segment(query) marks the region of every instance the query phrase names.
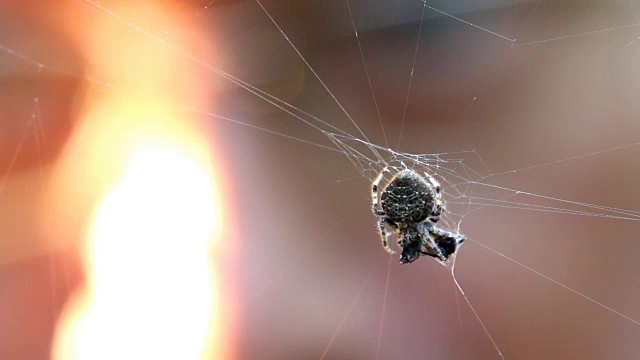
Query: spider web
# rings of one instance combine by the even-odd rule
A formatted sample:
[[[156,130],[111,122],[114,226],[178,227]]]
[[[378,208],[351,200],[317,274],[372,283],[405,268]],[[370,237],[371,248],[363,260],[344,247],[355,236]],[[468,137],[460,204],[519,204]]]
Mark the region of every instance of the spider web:
[[[279,242],[275,237],[279,234],[287,238],[319,230],[309,224],[307,229],[297,231],[287,224],[276,220],[257,224],[270,224],[278,230],[270,230],[269,247],[260,246],[257,234],[255,242],[249,241],[244,245],[265,256],[269,260],[251,259],[256,263],[248,268],[248,283],[265,283],[256,291],[247,291],[247,301],[243,306],[249,313],[248,318],[261,325],[280,316],[289,327],[309,330],[313,337],[317,337],[309,347],[318,351],[318,357],[323,358],[338,354],[357,354],[360,350],[352,349],[348,343],[364,344],[367,351],[359,354],[364,358],[397,358],[400,354],[416,356],[421,350],[435,348],[432,353],[427,350],[427,354],[436,354],[440,351],[444,354],[474,358],[471,354],[486,354],[478,357],[497,358],[529,358],[539,353],[529,347],[544,346],[546,338],[540,335],[532,336],[530,341],[521,340],[509,342],[510,332],[524,333],[530,329],[537,329],[545,325],[565,325],[568,330],[578,328],[586,343],[592,338],[586,327],[596,322],[598,328],[618,333],[627,331],[626,342],[638,337],[638,310],[621,300],[607,301],[608,288],[593,287],[563,275],[564,267],[556,267],[566,253],[553,247],[563,248],[567,243],[559,244],[559,240],[574,233],[582,235],[592,230],[591,226],[606,226],[612,222],[620,229],[638,220],[640,212],[626,209],[622,206],[605,206],[588,200],[576,200],[571,196],[559,196],[571,192],[567,190],[552,195],[536,190],[527,190],[528,186],[521,186],[520,174],[542,181],[550,181],[549,177],[558,166],[587,162],[591,165],[597,163],[594,159],[603,158],[621,162],[621,166],[629,165],[622,154],[636,150],[637,144],[627,140],[620,145],[574,152],[571,156],[556,157],[549,161],[519,160],[515,163],[532,165],[519,166],[511,170],[492,170],[481,151],[473,150],[420,154],[413,154],[400,149],[415,147],[415,126],[408,123],[411,113],[409,104],[416,87],[421,85],[414,75],[421,67],[422,54],[420,50],[425,44],[421,40],[424,22],[451,20],[451,26],[459,26],[476,35],[481,34],[495,39],[497,45],[506,48],[521,48],[530,51],[545,52],[544,45],[569,47],[561,42],[615,33],[614,38],[623,41],[627,50],[637,46],[637,37],[633,32],[620,35],[620,31],[634,31],[640,26],[637,22],[631,21],[625,24],[615,24],[607,22],[593,30],[582,29],[573,33],[555,29],[548,36],[538,33],[543,40],[520,41],[499,30],[501,24],[491,26],[467,20],[453,14],[445,5],[437,6],[419,1],[408,5],[412,12],[420,14],[419,21],[411,30],[408,63],[410,69],[406,91],[402,96],[405,100],[402,109],[401,123],[390,127],[385,121],[380,109],[385,107],[376,101],[374,81],[371,76],[375,72],[366,51],[367,47],[358,32],[359,27],[366,28],[367,18],[357,14],[348,1],[341,9],[347,21],[345,26],[353,28],[351,45],[360,56],[356,61],[366,76],[365,90],[369,87],[373,95],[377,123],[368,124],[360,120],[363,116],[353,116],[348,103],[341,99],[345,98],[344,93],[338,94],[341,82],[334,79],[326,80],[327,76],[310,63],[316,55],[303,53],[281,23],[272,4],[257,2],[251,6],[252,12],[263,12],[264,22],[275,26],[275,31],[284,47],[288,46],[293,57],[299,58],[298,66],[303,68],[308,77],[319,81],[318,89],[324,92],[328,100],[337,104],[338,108],[322,117],[316,116],[313,111],[304,111],[302,106],[276,96],[254,84],[256,79],[251,76],[246,79],[214,64],[206,59],[200,59],[181,49],[178,45],[165,41],[161,35],[140,27],[123,16],[111,10],[108,2],[97,2],[86,0],[77,2],[77,6],[86,6],[118,21],[124,26],[131,27],[151,42],[158,42],[192,60],[195,66],[203,67],[219,78],[269,104],[276,114],[252,114],[250,110],[233,111],[233,115],[208,109],[191,108],[176,102],[175,107],[185,108],[213,120],[238,125],[241,130],[224,129],[230,133],[238,130],[244,135],[253,129],[282,140],[281,144],[300,143],[312,149],[308,153],[301,150],[302,158],[306,154],[331,154],[331,161],[321,163],[337,171],[326,174],[314,174],[309,177],[310,186],[289,186],[277,189],[290,193],[264,202],[284,207],[292,200],[292,194],[311,197],[308,193],[309,188],[316,190],[320,186],[338,187],[344,191],[358,191],[362,196],[357,218],[373,224],[374,218],[368,213],[367,196],[369,185],[384,168],[388,169],[390,175],[405,168],[432,175],[441,183],[447,210],[441,221],[442,227],[468,235],[473,246],[465,245],[460,251],[459,257],[452,262],[451,273],[457,262],[459,267],[468,266],[461,269],[460,292],[449,291],[446,286],[451,285],[450,277],[442,276],[438,280],[433,279],[434,270],[428,259],[421,259],[420,264],[407,270],[400,270],[402,279],[391,278],[391,269],[396,268],[389,258],[388,267],[386,258],[374,258],[382,255],[373,226],[362,229],[359,225],[359,220],[354,220],[346,211],[333,218],[335,225],[320,231],[319,240],[344,243],[350,242],[377,255],[369,256],[370,263],[342,258],[344,262],[353,261],[353,266],[339,269],[354,272],[345,282],[338,281],[335,273],[325,273],[337,287],[330,286],[314,277],[301,276],[295,279],[286,279],[287,273],[318,270],[321,266],[313,261],[311,266],[302,265],[300,259],[315,253],[333,254],[331,247],[318,247],[319,241],[308,239],[311,244],[297,248],[286,241]],[[272,304],[283,298],[293,302],[304,300],[310,301],[308,297],[300,294],[289,294],[290,298],[278,294],[278,282],[285,288],[292,282],[306,282],[308,287],[298,290],[309,295],[318,295],[318,290],[332,289],[343,294],[350,294],[347,300],[330,297],[325,298],[320,313],[328,316],[322,320],[311,317],[299,319],[282,316],[285,311]],[[390,322],[390,297],[394,297],[394,287],[413,296],[424,296],[433,289],[440,299],[445,299],[450,303],[440,302],[432,298],[424,299],[429,308],[418,307],[419,301],[413,300],[404,302],[395,300],[395,306],[417,311],[419,320],[408,321],[405,314],[402,318],[410,323],[405,329],[418,329],[418,335],[409,336],[410,340],[421,341],[421,345],[394,345],[384,337],[391,333],[404,333],[402,326]],[[41,101],[36,90],[26,96],[33,102],[28,108],[24,130],[14,151],[0,189],[3,189],[10,173],[15,170],[16,159],[22,151],[24,143],[32,130],[38,149],[35,153],[44,156],[48,155],[46,148],[47,137],[42,125],[50,113],[41,109]],[[502,299],[510,295],[508,289],[513,286],[546,304],[550,301],[543,295],[549,293],[562,298],[561,304],[576,305],[575,313],[562,306],[558,306],[562,311],[553,306],[546,308],[526,303],[519,295],[512,301],[522,304],[529,314],[548,311],[553,315],[543,316],[547,321],[529,326],[530,317],[509,321],[504,318],[509,315],[515,317],[520,308],[507,308],[506,315],[499,314],[497,310],[508,302]],[[18,45],[5,45],[0,43],[0,50],[13,57],[23,66],[35,66],[39,75],[44,72],[65,73],[69,71],[47,63],[42,59],[29,55]],[[548,257],[556,259],[548,266],[554,270],[544,271],[545,262],[533,260],[521,261],[524,256],[522,252],[532,249],[524,243],[534,244],[537,233],[549,239],[540,240]],[[509,227],[509,219],[513,220],[512,213],[516,211],[529,213],[529,218],[538,228],[517,229],[515,233],[505,235],[500,233],[499,226]],[[496,283],[492,285],[480,284],[469,274],[478,269],[469,266],[482,264],[498,274],[485,277]],[[459,116],[466,119],[483,101],[482,96],[468,98]],[[282,351],[283,345],[265,343],[255,339],[258,335],[250,334],[250,342],[266,353]],[[611,244],[606,244],[592,236],[584,240],[605,248],[603,257],[612,248],[629,249],[618,240]],[[588,271],[594,259],[577,250],[574,259],[583,261],[583,267],[575,271]],[[383,306],[373,306],[368,302],[363,303],[366,293],[383,295]],[[352,334],[372,326],[380,330],[371,336],[353,338]],[[358,229],[361,240],[354,240],[353,235],[340,235],[340,229],[351,226]],[[623,266],[631,272],[637,272],[637,267],[633,267],[632,260],[615,251],[616,256],[624,257]],[[538,8],[534,5],[523,10],[523,16],[519,18],[528,21]],[[126,85],[84,78],[106,87]],[[481,251],[490,259],[484,262],[471,261]],[[631,232],[611,230],[611,237],[623,236],[634,231],[631,226]],[[561,349],[557,354],[583,354],[575,349]],[[291,334],[279,327],[277,333],[284,339],[291,339]],[[441,319],[432,314],[434,308],[440,309],[448,315]],[[271,252],[270,247],[280,247],[287,253],[280,256]],[[264,277],[254,275],[263,264],[268,264]],[[591,355],[596,357],[610,347],[596,347]],[[608,269],[618,260],[604,259],[603,268]],[[620,278],[623,289],[632,289],[634,284]],[[274,294],[268,299],[263,299],[257,307],[255,301],[266,293]],[[563,338],[575,340],[574,347],[582,343],[570,334],[563,334]],[[521,271],[515,281],[504,274],[510,272]],[[329,209],[339,206],[336,200],[326,199]],[[490,237],[507,238],[506,242],[490,243]],[[212,11],[210,4],[199,9],[196,14]],[[576,224],[569,220],[573,215],[586,222]],[[349,167],[330,167],[336,162],[346,162]],[[372,279],[380,279],[380,274],[384,288],[379,288]],[[616,353],[623,357],[633,353],[632,349]],[[517,285],[517,281],[524,282],[532,281],[531,289],[527,286]],[[421,286],[419,291],[409,292],[406,288],[412,286]],[[493,226],[481,227],[482,221],[493,221]],[[286,266],[281,265],[286,257],[295,258]],[[249,217],[257,217],[260,212],[247,211]],[[266,309],[273,310],[273,317],[262,314]],[[322,193],[339,197],[342,191]],[[398,138],[398,146],[390,146],[389,141]],[[313,351],[306,348],[298,351],[308,355]],[[299,125],[303,125],[311,129],[311,133],[303,131]],[[604,270],[605,275],[615,276],[616,272]],[[263,122],[254,120],[263,116],[269,120]],[[237,154],[241,150],[232,146],[232,153]],[[633,59],[631,54],[623,54],[624,59]],[[516,242],[515,236],[529,239]],[[436,326],[423,325],[426,322],[435,322]],[[351,188],[350,180],[354,180],[358,183]],[[460,293],[464,296],[465,302],[457,298]],[[391,136],[390,130],[397,130],[396,136]],[[598,276],[592,269],[587,275]],[[575,326],[566,325],[573,321],[578,322]],[[489,301],[496,301],[496,306],[490,306]],[[431,335],[440,330],[444,335]],[[302,311],[309,308],[300,306],[297,310]],[[614,143],[624,138],[618,135]],[[560,235],[553,235],[553,231],[561,231]],[[360,304],[365,311],[357,311]],[[448,342],[445,335],[452,335]],[[455,144],[454,148],[461,148],[460,144]],[[553,224],[558,218],[561,224]],[[328,257],[319,256],[325,262]],[[579,319],[594,316],[590,320]],[[568,245],[571,250],[576,250],[574,246]],[[296,125],[286,127],[283,123]],[[597,175],[606,178],[606,173]],[[461,292],[468,287],[467,294]],[[462,350],[456,348],[462,343]],[[473,274],[481,278],[483,274]],[[630,299],[638,299],[634,294]],[[447,322],[455,324],[448,327]],[[369,5],[362,5],[367,10]],[[459,283],[454,275],[454,282]],[[564,23],[557,22],[558,27]],[[288,120],[282,119],[285,114]],[[456,306],[450,306],[455,301]]]

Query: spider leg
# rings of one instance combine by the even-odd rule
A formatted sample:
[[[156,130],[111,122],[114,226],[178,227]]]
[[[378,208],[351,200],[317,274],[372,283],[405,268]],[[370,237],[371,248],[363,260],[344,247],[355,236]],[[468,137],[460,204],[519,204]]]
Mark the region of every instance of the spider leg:
[[[371,192],[372,200],[372,210],[374,214],[379,216],[384,215],[385,215],[385,212],[380,208],[379,199],[379,184],[384,174],[387,170],[387,167],[385,167],[376,178],[373,183],[372,186],[372,194]]]
[[[389,246],[387,236],[388,238],[388,235],[385,228],[385,224],[388,225],[396,231],[397,231],[398,227],[394,222],[383,216],[378,220],[378,225],[382,242],[382,245],[387,252],[391,254],[395,254],[395,250],[394,252]]]
[[[434,198],[435,204],[434,208],[429,217],[429,220],[434,223],[435,223],[439,220],[441,215],[445,210],[445,205],[442,196],[441,186],[439,182],[431,175],[426,172],[423,172],[432,187],[434,191],[435,199]]]
[[[437,258],[443,261],[448,260],[450,256],[454,254],[461,243],[462,244],[467,238],[463,235],[454,233],[440,228],[428,222],[423,222],[418,225],[418,229],[421,233],[424,244],[426,248],[426,254]]]

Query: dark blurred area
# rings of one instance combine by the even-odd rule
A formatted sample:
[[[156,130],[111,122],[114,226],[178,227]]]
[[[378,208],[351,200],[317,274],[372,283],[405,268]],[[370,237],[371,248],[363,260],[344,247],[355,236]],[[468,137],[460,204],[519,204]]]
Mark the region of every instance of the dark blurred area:
[[[492,172],[499,173],[636,143],[639,137],[640,43],[640,26],[618,28],[640,22],[640,4],[632,1],[500,1],[484,6],[472,1],[432,1],[428,5],[517,41],[512,42],[433,11],[426,9],[416,53],[422,1],[373,1],[337,2],[261,2],[373,144],[385,143],[349,14],[353,16],[387,139],[394,149],[402,132],[401,151],[433,154],[475,149]],[[343,154],[233,123],[211,118],[232,168],[234,208],[238,218],[240,283],[239,359],[319,359],[325,353],[327,359],[493,359],[500,358],[470,310],[458,295],[448,270],[427,259],[402,267],[392,258],[387,286],[388,255],[381,249],[370,210],[369,179],[362,177]],[[76,121],[76,103],[93,80],[83,75],[87,64],[64,36],[55,12],[63,7],[93,6],[80,0],[53,3],[1,1],[0,10],[0,219],[3,232],[0,250],[0,359],[47,359],[54,323],[67,296],[81,280],[76,251],[66,239],[44,239],[35,219],[41,187]],[[634,359],[639,352],[640,326],[471,242],[462,248],[456,265],[458,280],[507,359]],[[640,250],[635,221],[485,207],[464,217],[461,229],[466,235],[635,320],[640,318],[637,254]],[[211,31],[210,38],[223,52],[213,65],[355,136],[362,137],[255,1],[176,1],[184,12]],[[494,177],[493,184],[563,199],[623,209],[638,209],[638,149],[633,147]],[[333,146],[323,134],[211,72],[210,82],[222,106],[212,111],[261,128],[325,146]],[[404,122],[401,126],[411,72],[411,89]],[[554,40],[603,29],[613,30]]]

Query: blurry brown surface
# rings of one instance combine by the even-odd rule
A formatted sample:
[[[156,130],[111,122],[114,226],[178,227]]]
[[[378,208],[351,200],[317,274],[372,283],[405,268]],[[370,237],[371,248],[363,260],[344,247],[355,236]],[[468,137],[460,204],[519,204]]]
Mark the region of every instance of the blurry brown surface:
[[[51,339],[56,321],[69,294],[81,281],[78,262],[72,252],[57,252],[39,256],[33,256],[25,260],[0,266],[0,286],[2,290],[0,297],[0,352],[3,359],[45,359],[49,358]]]
[[[81,278],[77,259],[72,248],[65,246],[65,240],[45,237],[40,216],[47,211],[42,208],[46,181],[52,164],[57,158],[74,125],[76,100],[83,82],[79,56],[57,28],[51,14],[60,9],[47,3],[25,1],[0,3],[0,79],[0,226],[2,233],[0,240],[0,339],[0,359],[49,359],[51,339],[57,318],[71,290],[79,284]],[[39,66],[38,61],[46,62],[50,66]]]

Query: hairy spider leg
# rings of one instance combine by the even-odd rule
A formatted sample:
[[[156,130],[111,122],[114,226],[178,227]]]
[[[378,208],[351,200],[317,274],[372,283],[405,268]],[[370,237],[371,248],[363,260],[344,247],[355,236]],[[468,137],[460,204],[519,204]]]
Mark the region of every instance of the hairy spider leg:
[[[391,254],[395,254],[395,250],[394,252],[389,246],[388,241],[387,239],[388,235],[385,228],[385,224],[389,225],[393,230],[397,232],[398,230],[398,225],[384,216],[381,216],[378,222],[378,225],[383,246],[386,251]]]
[[[386,166],[379,174],[374,181],[372,185],[372,210],[374,215],[381,216],[386,214],[380,207],[379,200],[379,184],[384,174],[387,170]]]
[[[387,224],[397,232],[398,228],[397,224],[385,217],[385,212],[380,208],[379,197],[379,184],[382,179],[384,174],[387,170],[386,166],[379,174],[374,181],[372,185],[372,210],[374,214],[381,217],[378,222],[378,226],[383,246],[386,251],[391,254],[395,254],[395,252],[389,247],[385,224]]]
[[[442,199],[441,185],[433,176],[426,172],[424,174],[431,185],[435,192],[435,207],[434,211],[430,215],[429,219],[434,223],[438,222],[441,214],[445,211],[445,207],[444,202]]]

